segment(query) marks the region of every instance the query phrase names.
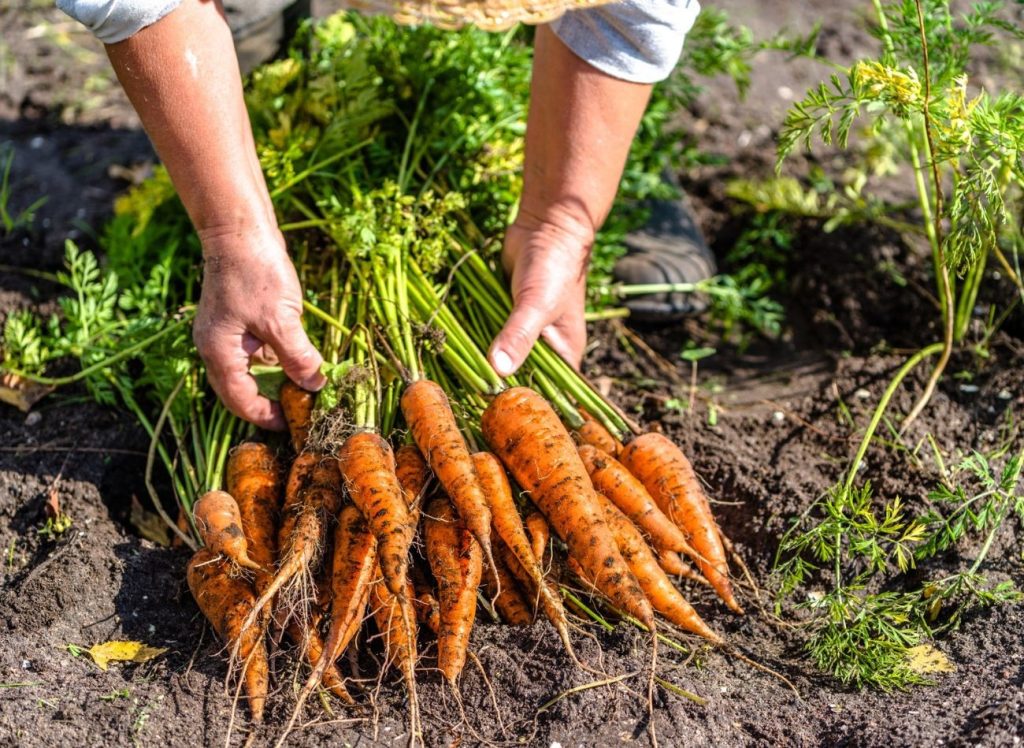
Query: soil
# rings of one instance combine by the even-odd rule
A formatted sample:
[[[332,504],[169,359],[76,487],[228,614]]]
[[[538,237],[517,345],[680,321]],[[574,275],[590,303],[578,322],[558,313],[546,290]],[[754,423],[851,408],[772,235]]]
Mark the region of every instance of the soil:
[[[7,746],[243,744],[247,736],[241,711],[228,737],[233,702],[224,685],[225,659],[184,586],[185,553],[144,539],[130,519],[133,501],[145,504],[143,435],[127,416],[93,404],[72,389],[43,401],[30,415],[0,407],[0,548],[3,552],[0,605],[0,741]],[[607,322],[596,327],[584,370],[639,420],[672,436],[687,451],[717,503],[720,523],[764,586],[780,536],[790,521],[835,482],[855,448],[855,432],[839,417],[842,402],[860,425],[907,350],[934,338],[934,307],[915,287],[928,288],[927,260],[897,237],[876,229],[850,228],[828,235],[809,225],[797,235],[787,273],[791,283],[785,336],[739,349],[713,337],[704,318],[668,328],[625,331]],[[691,656],[660,647],[663,676],[707,700],[705,707],[659,688],[655,696],[654,723],[662,745],[1017,745],[1024,733],[1024,607],[1014,605],[970,612],[960,628],[936,643],[957,668],[931,686],[893,694],[849,689],[816,672],[802,654],[800,631],[775,623],[749,589],[743,592],[750,614],[735,618],[702,590],[687,589],[698,610],[745,654],[785,675],[795,687],[722,651],[688,640]],[[99,48],[55,11],[39,3],[17,2],[0,14],[0,140],[14,143],[11,209],[20,210],[41,194],[49,195],[31,230],[0,239],[2,262],[24,268],[53,271],[67,236],[89,246],[118,192],[154,160],[144,135],[109,75]],[[420,693],[428,745],[514,742],[532,745],[600,745],[649,740],[643,675],[588,689],[594,677],[571,667],[550,627],[506,628],[481,621],[472,637],[473,662],[462,675],[461,704],[429,669],[432,653],[426,646]],[[769,172],[774,131],[788,100],[819,78],[818,66],[768,57],[754,69],[750,97],[740,103],[726,81],[714,81],[682,123],[724,162],[683,175],[685,184],[715,250],[723,257],[742,225],[722,191],[729,176]],[[949,375],[905,440],[915,446],[929,433],[947,456],[992,448],[1024,405],[1024,341],[1019,316],[992,340],[988,359],[955,359],[949,372],[974,372],[970,382]],[[725,9],[763,35],[785,26],[800,32],[821,21],[823,48],[841,59],[854,59],[872,46],[859,12],[863,3],[737,0]],[[373,706],[324,717],[318,705],[288,743],[301,746],[404,743],[402,688],[389,680],[360,699]],[[919,501],[935,480],[929,459],[873,448],[864,469],[879,497]],[[614,675],[642,672],[650,645],[636,630],[621,624],[609,633],[593,627],[577,639],[580,657]],[[99,669],[75,648],[113,639],[136,639],[168,651],[149,663]],[[0,272],[0,312],[53,305],[53,289],[32,277]],[[983,569],[990,577],[1024,584],[1015,529],[1005,529]],[[276,674],[277,695],[256,744],[271,744],[290,715],[293,682],[281,659]],[[690,366],[677,356],[687,339],[716,345],[720,353],[699,366],[695,409],[679,408],[690,396]],[[45,504],[54,494],[74,523],[56,538],[45,533]],[[923,369],[898,394],[895,408],[905,413],[923,386]],[[969,546],[943,564],[968,564],[977,550]],[[360,669],[376,672],[369,658]]]

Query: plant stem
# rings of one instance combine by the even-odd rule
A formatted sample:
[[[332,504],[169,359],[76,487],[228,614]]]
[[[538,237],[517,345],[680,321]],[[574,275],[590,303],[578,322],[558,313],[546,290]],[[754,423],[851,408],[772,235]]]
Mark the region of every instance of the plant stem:
[[[895,392],[905,377],[924,359],[936,354],[944,349],[944,343],[934,343],[922,349],[908,359],[889,383],[872,416],[853,461],[850,466],[843,488],[847,492],[851,489],[860,465],[868,449],[879,424]]]
[[[47,377],[35,375],[12,368],[4,368],[4,370],[30,381],[49,386],[64,386],[80,381],[93,374],[104,370],[123,360],[133,356],[191,320],[190,313],[165,328],[101,361],[66,377]]]
[[[921,0],[915,0],[922,51],[924,75],[923,125],[925,134],[926,156],[931,166],[935,209],[933,215],[937,271],[943,318],[943,349],[923,392],[901,425],[901,434],[905,431],[927,405],[950,359],[954,342],[954,330],[956,307],[953,289],[943,247],[942,233],[943,205],[943,188],[934,146],[930,108],[931,100],[931,83],[928,44]]]

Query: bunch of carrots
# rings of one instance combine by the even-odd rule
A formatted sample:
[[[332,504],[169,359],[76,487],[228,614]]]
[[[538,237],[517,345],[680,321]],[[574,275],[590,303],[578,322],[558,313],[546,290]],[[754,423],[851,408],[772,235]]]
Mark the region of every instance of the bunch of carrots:
[[[225,490],[208,491],[192,508],[194,524],[204,544],[188,564],[189,589],[227,647],[232,670],[239,672],[254,722],[261,720],[269,690],[268,652],[286,636],[309,669],[292,721],[315,689],[323,688],[349,704],[354,701],[338,662],[365,625],[377,630],[386,665],[400,676],[408,692],[410,734],[420,734],[416,681],[421,641],[436,639],[436,667],[454,689],[465,665],[477,608],[490,608],[507,625],[526,626],[542,616],[557,630],[569,658],[577,665],[563,593],[566,585],[581,586],[654,636],[668,625],[699,636],[716,646],[726,643],[679,592],[679,578],[711,586],[730,610],[743,613],[731,586],[727,558],[731,551],[689,460],[671,440],[656,432],[642,433],[576,371],[540,342],[516,378],[500,379],[482,353],[512,303],[498,270],[463,243],[451,242],[451,273],[442,285],[419,267],[410,241],[383,245],[370,257],[346,256],[344,292],[306,305],[311,329],[320,331],[331,384],[318,396],[283,381],[277,395],[290,429],[290,445],[277,450],[259,441],[245,441],[228,455]]]

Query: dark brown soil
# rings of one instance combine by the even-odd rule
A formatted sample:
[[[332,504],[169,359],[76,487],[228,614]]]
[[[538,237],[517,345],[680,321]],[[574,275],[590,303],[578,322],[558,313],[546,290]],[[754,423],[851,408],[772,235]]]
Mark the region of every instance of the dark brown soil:
[[[224,745],[233,703],[223,684],[226,664],[183,583],[186,554],[142,539],[128,519],[133,496],[145,502],[143,436],[128,418],[91,404],[71,390],[45,400],[30,416],[0,408],[0,743],[7,745]],[[927,288],[927,262],[896,238],[878,230],[850,229],[826,236],[812,225],[799,235],[791,260],[787,334],[777,343],[755,342],[743,352],[711,338],[720,353],[700,366],[695,410],[678,408],[689,396],[690,367],[677,356],[687,338],[708,341],[707,319],[638,333],[659,356],[627,353],[617,327],[596,327],[585,370],[640,420],[662,428],[681,443],[717,500],[720,521],[764,585],[780,535],[790,520],[835,482],[855,447],[855,433],[838,418],[841,399],[860,425],[903,356],[891,351],[931,341],[934,311],[925,297],[901,286],[882,268],[893,264],[907,277]],[[1024,611],[1017,605],[970,613],[960,629],[937,643],[958,669],[932,686],[890,695],[846,689],[818,673],[801,656],[799,632],[772,622],[747,590],[748,616],[735,618],[700,589],[686,591],[700,612],[744,652],[791,678],[799,697],[778,679],[724,653],[699,647],[692,658],[660,647],[663,676],[708,700],[703,707],[660,688],[655,697],[656,728],[662,745],[1016,745],[1024,734]],[[44,21],[65,23],[55,11],[24,2],[13,11],[0,11],[0,65],[8,49],[18,59],[0,96],[0,141],[14,141],[16,209],[47,193],[33,232],[0,239],[2,262],[50,271],[58,264],[63,239],[76,231],[86,245],[124,181],[110,176],[109,166],[135,167],[153,158],[116,88],[103,89],[100,101],[82,107],[76,97],[105,64],[90,41],[72,32],[71,41],[94,54],[77,67],[47,33],[27,33]],[[471,645],[481,665],[469,664],[462,678],[461,705],[430,670],[432,650],[424,651],[420,693],[428,744],[604,745],[648,738],[644,676],[566,694],[594,678],[570,666],[549,626],[515,629],[481,623]],[[798,96],[819,70],[774,60],[755,69],[751,99],[741,105],[719,81],[685,119],[709,150],[727,156],[730,163],[687,175],[687,185],[715,248],[724,254],[740,225],[722,196],[722,182],[731,175],[770,169],[772,126],[780,121],[786,87]],[[1024,408],[1024,342],[1019,333],[996,336],[989,360],[955,360],[949,371],[972,370],[974,390],[949,375],[907,440],[913,446],[929,432],[947,455],[992,447],[1009,415]],[[390,681],[361,700],[375,707],[326,717],[316,704],[306,725],[290,737],[291,745],[388,744],[405,741],[402,688]],[[853,59],[870,41],[851,3],[742,1],[726,8],[764,34],[786,24],[800,31],[820,19],[829,52]],[[650,653],[647,640],[622,624],[610,633],[590,626],[577,639],[580,657],[614,675],[641,672]],[[872,450],[865,471],[880,497],[919,500],[934,482],[934,471],[892,451]],[[101,670],[67,646],[133,638],[169,651],[150,663]],[[0,312],[51,302],[52,289],[19,273],[0,273]],[[257,744],[272,743],[290,715],[293,681],[281,658],[275,680],[277,695]],[[984,573],[1023,584],[1019,544],[1010,528],[998,540]],[[46,500],[54,490],[74,524],[56,540],[41,534]],[[923,383],[923,369],[897,397],[896,410],[907,410]],[[244,713],[240,709],[231,745],[246,740]],[[971,547],[947,564],[971,560]]]

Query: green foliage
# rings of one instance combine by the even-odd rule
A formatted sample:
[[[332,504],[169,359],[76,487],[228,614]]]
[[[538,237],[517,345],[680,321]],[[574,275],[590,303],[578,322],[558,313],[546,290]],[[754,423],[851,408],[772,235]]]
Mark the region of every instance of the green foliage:
[[[973,47],[998,43],[997,33],[1021,37],[1021,30],[997,18],[1002,2],[976,2],[971,12],[958,18],[945,0],[929,0],[923,3],[924,31],[927,43],[930,92],[924,79],[923,50],[915,1],[878,5],[883,15],[877,33],[884,46],[877,59],[864,59],[811,90],[788,112],[778,143],[779,164],[798,147],[811,148],[814,140],[847,149],[854,122],[868,116],[865,137],[871,140],[898,139],[892,120],[901,123],[908,149],[903,150],[905,165],[915,172],[924,169],[931,184],[928,190],[923,179],[917,183],[921,201],[937,219],[935,225],[949,223],[945,236],[931,235],[932,243],[950,269],[963,274],[984,261],[986,254],[1005,241],[1015,255],[1021,250],[1019,193],[1024,184],[1024,101],[1016,92],[992,95],[983,89],[968,101],[968,65]],[[977,288],[968,285],[964,291],[974,297]],[[938,177],[928,168],[933,159]]]
[[[889,691],[929,682],[909,665],[910,649],[959,623],[964,613],[974,607],[1019,601],[1023,597],[1010,581],[993,584],[979,573],[997,532],[1014,513],[1024,521],[1024,485],[1021,481],[1024,450],[1007,458],[1000,470],[992,462],[1006,455],[1005,447],[988,456],[976,452],[963,460],[929,495],[929,504],[914,511],[898,498],[881,502],[874,496],[869,482],[861,488],[837,486],[811,507],[783,537],[776,560],[778,603],[819,578],[831,583],[828,593],[812,593],[798,606],[809,612],[811,631],[805,646],[815,664],[845,683]],[[968,568],[931,579],[921,568],[916,576],[926,576],[923,584],[913,582],[908,570],[966,546],[967,539],[983,536],[983,546]],[[967,483],[953,483],[951,479],[964,475]]]

